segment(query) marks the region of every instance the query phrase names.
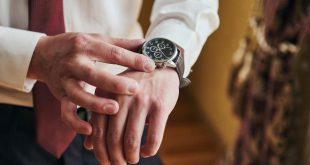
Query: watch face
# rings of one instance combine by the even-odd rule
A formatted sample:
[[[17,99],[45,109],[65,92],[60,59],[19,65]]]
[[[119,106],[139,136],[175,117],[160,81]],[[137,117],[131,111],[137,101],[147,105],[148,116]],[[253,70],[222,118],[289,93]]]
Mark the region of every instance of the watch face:
[[[177,49],[176,45],[172,42],[166,39],[162,38],[155,38],[150,40],[145,43],[144,44],[142,48],[142,54],[149,56],[152,59],[156,62],[165,62],[174,58],[177,54]]]

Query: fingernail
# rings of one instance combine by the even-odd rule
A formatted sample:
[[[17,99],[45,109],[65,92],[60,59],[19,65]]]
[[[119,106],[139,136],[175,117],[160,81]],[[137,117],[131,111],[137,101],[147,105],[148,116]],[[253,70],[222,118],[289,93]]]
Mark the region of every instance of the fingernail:
[[[116,113],[115,110],[116,112],[115,107],[113,104],[108,104],[106,105],[105,105],[103,109],[104,109],[104,111],[110,114],[112,114]]]
[[[89,150],[93,150],[93,146],[85,146],[85,149]]]
[[[146,155],[143,153],[141,153],[141,157],[146,158],[151,157],[147,155]]]
[[[135,83],[132,83],[130,86],[129,84],[128,91],[130,94],[135,94],[138,90],[138,85],[135,81]]]
[[[154,62],[151,60],[147,60],[147,61],[144,65],[144,67],[145,71],[150,72],[152,72],[155,68],[156,67]]]

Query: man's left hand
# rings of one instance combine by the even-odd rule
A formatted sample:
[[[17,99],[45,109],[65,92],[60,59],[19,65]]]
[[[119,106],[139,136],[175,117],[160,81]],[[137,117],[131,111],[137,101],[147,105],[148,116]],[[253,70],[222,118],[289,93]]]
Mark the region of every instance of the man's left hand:
[[[97,89],[96,93],[98,96],[111,98],[116,100],[119,104],[120,108],[118,114],[109,116],[93,113],[91,121],[90,121],[93,127],[92,135],[88,136],[85,142],[85,148],[94,148],[94,151],[97,158],[102,164],[126,164],[126,162],[133,164],[138,163],[140,156],[147,157],[155,155],[159,148],[162,141],[165,127],[167,120],[177,101],[179,93],[179,79],[176,71],[170,68],[166,68],[164,69],[158,69],[151,73],[140,72],[136,71],[128,71],[121,74],[121,76],[129,77],[138,81],[140,85],[140,89],[137,94],[132,96],[124,95],[113,95],[101,90]],[[147,139],[145,144],[141,147],[141,139],[146,122],[148,125]]]

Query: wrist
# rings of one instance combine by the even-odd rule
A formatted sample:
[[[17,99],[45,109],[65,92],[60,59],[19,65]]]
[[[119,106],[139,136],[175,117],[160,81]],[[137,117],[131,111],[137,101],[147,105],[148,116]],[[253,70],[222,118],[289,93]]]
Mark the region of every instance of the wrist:
[[[29,66],[27,74],[27,78],[29,78],[37,80],[43,80],[44,70],[45,70],[43,56],[43,52],[42,50],[45,44],[48,37],[46,36],[42,36],[38,41],[32,56]]]
[[[169,79],[170,82],[174,82],[178,84],[180,83],[180,80],[177,72],[175,68],[167,67],[163,68],[156,69],[157,72],[168,79]]]
[[[175,68],[167,67],[163,68],[159,68],[158,70],[167,74],[174,75],[176,75],[178,78],[178,74]]]

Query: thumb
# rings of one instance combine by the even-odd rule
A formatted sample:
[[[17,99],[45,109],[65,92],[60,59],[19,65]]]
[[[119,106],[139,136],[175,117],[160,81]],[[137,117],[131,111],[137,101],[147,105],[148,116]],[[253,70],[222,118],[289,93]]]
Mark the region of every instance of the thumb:
[[[77,114],[77,106],[66,98],[63,98],[61,101],[61,117],[63,122],[65,123],[75,131],[78,133],[86,135],[90,135],[92,131],[92,129],[91,125],[87,122],[79,118],[79,117]]]

